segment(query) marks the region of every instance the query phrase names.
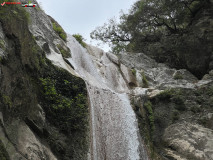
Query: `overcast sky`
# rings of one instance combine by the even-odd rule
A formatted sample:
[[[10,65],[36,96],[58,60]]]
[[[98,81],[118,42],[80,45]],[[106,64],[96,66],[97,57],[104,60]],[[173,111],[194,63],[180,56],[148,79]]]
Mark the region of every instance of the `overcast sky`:
[[[120,11],[122,10],[126,13],[131,7],[136,0],[62,0],[64,1],[58,0],[38,0],[38,2],[42,4],[42,7],[48,15],[52,16],[63,28],[66,32],[71,34],[80,33],[87,41],[87,43],[90,43],[90,32],[96,28],[97,26],[101,26],[111,18],[116,17],[118,18],[119,16]]]

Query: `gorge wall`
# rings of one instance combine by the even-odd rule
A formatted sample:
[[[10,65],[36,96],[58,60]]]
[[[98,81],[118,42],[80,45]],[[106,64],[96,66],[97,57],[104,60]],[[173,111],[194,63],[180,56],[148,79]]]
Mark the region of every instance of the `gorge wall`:
[[[39,8],[23,8],[16,6],[8,6],[0,8],[0,60],[0,117],[1,121],[0,130],[0,159],[13,160],[19,159],[48,160],[61,159],[66,160],[70,159],[81,160],[85,159],[100,160],[104,159],[115,160],[134,160],[139,159],[143,160],[154,159],[178,159],[209,160],[213,159],[213,122],[213,72],[211,71],[200,80],[185,69],[177,70],[161,64],[141,53],[125,53],[117,55],[106,53],[101,49],[88,45],[84,49],[73,36],[66,34],[60,26],[54,19],[47,15]]]

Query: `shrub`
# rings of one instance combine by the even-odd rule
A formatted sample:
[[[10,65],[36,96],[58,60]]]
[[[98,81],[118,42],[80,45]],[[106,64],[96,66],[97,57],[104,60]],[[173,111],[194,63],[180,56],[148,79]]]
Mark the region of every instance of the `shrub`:
[[[153,133],[155,128],[154,121],[154,116],[152,108],[152,103],[149,101],[145,103],[144,106],[147,112],[147,114],[149,122],[151,133],[152,135]]]
[[[84,41],[85,39],[81,36],[83,35],[77,34],[73,34],[72,36],[85,48],[86,47],[86,43]]]
[[[183,79],[183,77],[181,73],[177,72],[176,73],[174,76],[175,81],[176,80],[181,79]]]
[[[145,75],[143,71],[141,75],[142,77],[142,83],[143,81],[142,87],[144,88],[148,88],[149,84],[148,86],[148,80],[147,80]]]
[[[62,28],[62,27],[57,24],[53,22],[52,24],[53,26],[54,31],[59,35],[59,37],[65,41],[67,40],[67,36],[63,29]]]
[[[136,70],[134,68],[131,70],[133,75],[136,76]]]
[[[167,89],[157,95],[156,98],[158,100],[170,100],[170,99],[172,96],[174,91],[170,89]]]
[[[75,96],[73,93],[73,97],[69,97],[69,98],[59,93],[64,91],[63,90],[56,87],[58,82],[56,82],[58,81],[53,79],[48,77],[49,78],[40,78],[41,83],[43,92],[44,98],[46,102],[46,111],[48,114],[47,118],[51,120],[51,122],[58,127],[62,131],[66,133],[70,133],[73,131],[80,130],[84,129],[83,124],[87,125],[86,124],[87,118],[86,120],[87,114],[86,97],[85,95],[81,93],[77,93]],[[73,92],[79,89],[79,88],[76,84],[76,87],[73,87],[73,84],[67,80],[65,80],[61,82],[60,86],[63,86],[67,89],[69,89]]]
[[[194,106],[190,108],[191,111],[195,113],[201,112],[202,111],[200,107],[198,106]]]
[[[171,98],[174,103],[179,105],[183,105],[184,103],[184,101],[183,96],[179,95],[175,95]]]
[[[71,56],[70,51],[70,49],[68,48],[64,49],[59,43],[57,46],[57,47],[61,53],[64,58],[67,58]]]
[[[3,95],[3,103],[10,108],[12,107],[12,102],[10,97],[5,95]]]

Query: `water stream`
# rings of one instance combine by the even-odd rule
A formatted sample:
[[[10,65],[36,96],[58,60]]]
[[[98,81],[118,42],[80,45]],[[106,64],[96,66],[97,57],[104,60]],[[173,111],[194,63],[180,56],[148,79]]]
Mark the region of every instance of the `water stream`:
[[[90,157],[93,160],[137,160],[141,159],[144,160],[148,159],[143,146],[139,141],[138,126],[136,117],[134,112],[130,104],[130,101],[127,94],[129,91],[127,86],[121,74],[117,65],[113,63],[107,58],[106,54],[100,50],[96,48],[92,48],[93,50],[92,55],[75,40],[72,36],[68,36],[68,46],[71,50],[72,58],[68,59],[74,67],[76,72],[84,79],[86,83],[89,96],[90,103],[91,119],[92,145]]]

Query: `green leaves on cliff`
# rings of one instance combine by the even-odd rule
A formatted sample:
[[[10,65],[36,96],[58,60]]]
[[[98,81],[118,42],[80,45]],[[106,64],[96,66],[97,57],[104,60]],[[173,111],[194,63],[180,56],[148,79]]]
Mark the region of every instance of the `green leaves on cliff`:
[[[43,106],[45,106],[45,109],[47,113],[47,117],[49,120],[51,122],[56,126],[60,128],[60,130],[66,133],[71,133],[74,131],[79,131],[79,130],[83,131],[87,130],[85,128],[87,125],[87,118],[88,110],[86,102],[86,95],[85,90],[81,90],[86,86],[80,83],[84,83],[83,80],[79,80],[79,78],[73,76],[60,69],[54,76],[54,74],[44,78],[40,78],[41,85],[43,98]]]
[[[64,31],[61,27],[62,26],[57,25],[56,23],[52,23],[54,31],[59,35],[59,37],[65,41],[66,41],[67,37],[66,33]]]
[[[152,108],[152,103],[149,101],[145,103],[144,106],[147,112],[148,120],[149,120],[149,124],[151,132],[151,136],[153,133],[155,128],[154,119],[154,114]]]
[[[82,35],[78,34],[73,34],[72,36],[85,48],[86,47],[86,43],[84,42],[85,40]]]

